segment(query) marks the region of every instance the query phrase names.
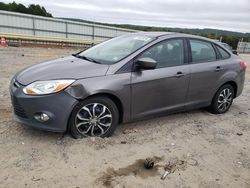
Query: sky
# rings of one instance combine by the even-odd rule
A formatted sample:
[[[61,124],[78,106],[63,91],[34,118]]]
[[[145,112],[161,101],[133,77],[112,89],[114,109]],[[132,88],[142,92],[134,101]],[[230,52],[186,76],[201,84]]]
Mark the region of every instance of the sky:
[[[18,3],[21,3],[26,5],[33,4],[39,4],[45,7],[47,11],[51,13],[55,17],[61,17],[76,18],[99,22],[109,23],[128,24],[152,26],[191,28],[210,28],[219,29],[242,32],[250,32],[250,0],[49,0],[14,0]],[[1,1],[7,3],[13,1],[5,0],[0,0]]]

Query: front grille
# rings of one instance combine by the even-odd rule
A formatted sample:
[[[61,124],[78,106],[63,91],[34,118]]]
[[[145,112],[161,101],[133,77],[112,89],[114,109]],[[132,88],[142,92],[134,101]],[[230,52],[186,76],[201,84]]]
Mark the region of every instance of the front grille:
[[[18,116],[22,117],[23,118],[27,118],[27,116],[24,110],[18,102],[16,98],[17,97],[12,96],[14,97],[11,97],[13,107],[14,111],[14,113]]]

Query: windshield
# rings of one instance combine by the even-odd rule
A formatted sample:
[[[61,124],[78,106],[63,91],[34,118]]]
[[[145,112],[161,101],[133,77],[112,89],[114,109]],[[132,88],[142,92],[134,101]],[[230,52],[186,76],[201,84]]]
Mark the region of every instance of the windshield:
[[[93,60],[102,64],[113,64],[134,52],[138,49],[142,47],[153,40],[155,38],[143,35],[138,35],[134,34],[136,35],[127,35],[115,38],[102,43],[95,46],[77,55],[80,56],[85,57],[85,59],[89,59]]]

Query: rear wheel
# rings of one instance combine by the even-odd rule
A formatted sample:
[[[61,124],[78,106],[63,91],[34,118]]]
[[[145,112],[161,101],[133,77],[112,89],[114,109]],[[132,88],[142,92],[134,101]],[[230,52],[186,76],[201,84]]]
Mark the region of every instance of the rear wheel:
[[[88,136],[107,137],[111,136],[118,124],[119,117],[119,113],[117,107],[114,102],[110,99],[106,97],[94,97],[85,100],[79,103],[74,109],[71,115],[69,123],[71,135],[75,138],[80,138]]]
[[[225,84],[217,91],[214,97],[210,107],[210,112],[216,114],[221,114],[227,112],[231,106],[233,101],[234,95],[234,90],[232,86],[228,84]]]

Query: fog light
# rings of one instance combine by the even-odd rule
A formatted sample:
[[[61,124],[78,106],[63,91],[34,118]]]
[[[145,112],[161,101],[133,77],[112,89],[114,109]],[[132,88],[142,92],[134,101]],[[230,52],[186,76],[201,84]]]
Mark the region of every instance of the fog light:
[[[51,118],[45,113],[40,113],[42,114],[38,114],[34,116],[36,120],[43,122],[45,122],[49,120]]]
[[[48,121],[49,120],[49,116],[47,114],[43,113],[40,115],[40,119],[43,121]]]

